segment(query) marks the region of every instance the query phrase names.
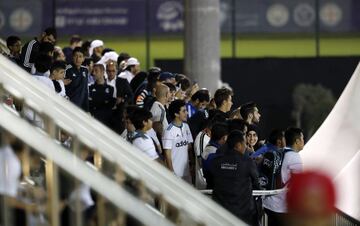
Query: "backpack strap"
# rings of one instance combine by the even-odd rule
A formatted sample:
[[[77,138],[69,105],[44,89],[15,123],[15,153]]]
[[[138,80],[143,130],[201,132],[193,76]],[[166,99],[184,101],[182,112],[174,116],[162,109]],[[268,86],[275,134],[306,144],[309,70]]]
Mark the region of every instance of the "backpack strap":
[[[201,157],[202,154],[204,150],[204,144],[203,146],[204,143],[205,133],[203,132],[200,137],[200,148],[199,146],[200,150],[200,156],[197,157]]]

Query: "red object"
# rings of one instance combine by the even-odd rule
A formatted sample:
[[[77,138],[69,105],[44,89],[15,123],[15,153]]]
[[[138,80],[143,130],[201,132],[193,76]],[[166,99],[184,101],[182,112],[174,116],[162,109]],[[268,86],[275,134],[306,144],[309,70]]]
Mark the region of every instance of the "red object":
[[[316,216],[327,215],[333,213],[335,208],[334,208],[336,196],[335,193],[335,189],[331,179],[327,176],[321,173],[311,171],[298,174],[293,174],[289,182],[289,190],[287,194],[287,203],[289,212],[297,215],[310,216]]]

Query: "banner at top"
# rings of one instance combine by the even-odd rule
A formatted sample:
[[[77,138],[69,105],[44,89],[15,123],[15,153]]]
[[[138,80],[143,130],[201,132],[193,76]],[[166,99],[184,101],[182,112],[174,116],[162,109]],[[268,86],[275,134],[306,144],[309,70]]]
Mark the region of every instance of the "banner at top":
[[[90,35],[121,35],[125,36],[136,35],[144,35],[147,27],[152,35],[181,35],[184,29],[184,10],[183,0],[56,0],[52,1],[34,0],[0,0],[0,34],[5,35],[13,34],[18,35],[38,35],[41,29],[55,24],[60,34],[67,35],[73,34]],[[232,33],[232,27],[239,34],[275,34],[298,33],[314,33],[316,28],[316,0],[235,0],[220,0],[220,24],[222,33]],[[360,32],[360,21],[358,11],[360,7],[360,0],[319,0],[319,15],[320,31],[329,33]]]

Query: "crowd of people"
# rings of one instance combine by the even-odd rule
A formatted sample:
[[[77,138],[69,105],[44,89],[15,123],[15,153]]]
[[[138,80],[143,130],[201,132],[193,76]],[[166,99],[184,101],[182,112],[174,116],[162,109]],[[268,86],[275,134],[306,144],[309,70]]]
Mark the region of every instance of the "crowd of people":
[[[84,41],[77,34],[71,37],[70,46],[63,48],[56,46],[57,34],[55,28],[47,28],[37,37],[22,46],[21,39],[15,36],[8,37],[6,41],[10,52],[8,58],[28,72],[32,76],[47,86],[49,90],[68,100],[106,125],[135,146],[149,158],[163,165],[177,177],[182,179],[198,189],[212,189],[214,200],[238,217],[251,225],[259,225],[262,214],[263,206],[269,218],[269,225],[281,225],[287,211],[285,199],[285,193],[265,198],[263,201],[252,196],[252,191],[264,188],[259,177],[259,169],[265,153],[275,151],[284,150],[281,171],[281,182],[285,187],[292,173],[302,172],[302,163],[299,153],[305,144],[302,129],[290,127],[286,130],[274,129],[266,140],[262,137],[259,126],[261,116],[258,106],[253,102],[245,103],[233,110],[233,91],[228,88],[218,88],[213,95],[206,88],[202,88],[185,75],[166,71],[158,67],[152,67],[145,71],[141,71],[141,65],[138,59],[125,52],[119,53],[106,47],[102,40]]]

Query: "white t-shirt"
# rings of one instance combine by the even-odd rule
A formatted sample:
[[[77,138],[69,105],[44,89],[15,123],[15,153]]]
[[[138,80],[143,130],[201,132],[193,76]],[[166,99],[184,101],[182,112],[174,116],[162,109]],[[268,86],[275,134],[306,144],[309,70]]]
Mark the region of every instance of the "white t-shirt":
[[[136,132],[135,137],[138,136],[139,136],[132,141],[132,144],[135,146],[150,158],[153,160],[157,159],[159,157],[155,147],[152,139],[149,135],[142,133]]]
[[[160,146],[160,142],[158,138],[154,129],[152,127],[150,130],[146,131],[146,134],[152,138],[154,140],[155,144]]]
[[[0,194],[7,195],[7,196],[16,197],[18,189],[20,177],[21,175],[21,165],[20,161],[13,151],[11,147],[10,146],[7,146],[0,148]]]
[[[152,106],[150,110],[153,116],[152,119],[153,122],[161,122],[163,126],[163,130],[164,130],[168,127],[168,123],[167,120],[165,107],[159,102],[157,101],[155,101]]]
[[[55,80],[60,84],[61,90],[58,94],[59,95],[62,97],[66,97],[66,92],[63,80]]]
[[[130,84],[132,80],[135,76],[129,71],[126,70],[122,72],[118,75],[118,77],[127,79],[127,80],[129,83]]]
[[[193,142],[193,139],[189,127],[187,123],[183,123],[180,127],[177,126],[172,123],[171,122],[165,131],[162,138],[163,148],[171,150],[172,162],[173,168],[176,175],[180,177],[189,177],[188,151],[188,145]]]
[[[292,172],[293,173],[299,173],[303,171],[303,165],[300,154],[294,151],[290,151],[285,154],[281,171],[282,182],[285,184],[289,181]],[[263,202],[263,206],[268,209],[274,212],[282,213],[286,213],[287,211],[286,200],[286,192],[284,192],[277,195],[266,197]]]

